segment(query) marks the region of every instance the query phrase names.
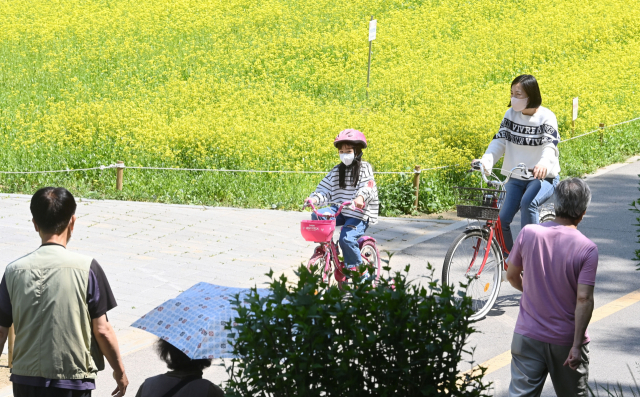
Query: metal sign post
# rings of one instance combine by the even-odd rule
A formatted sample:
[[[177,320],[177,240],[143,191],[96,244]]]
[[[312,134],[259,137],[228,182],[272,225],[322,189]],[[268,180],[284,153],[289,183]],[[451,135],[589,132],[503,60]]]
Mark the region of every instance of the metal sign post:
[[[573,111],[572,116],[572,136],[575,132],[575,120],[577,119],[578,115],[578,97],[574,97],[572,103],[572,107]]]
[[[377,20],[374,20],[372,15],[371,18],[369,25],[369,55],[368,62],[367,83],[366,98],[368,99],[369,86],[370,78],[371,60],[372,50],[372,41],[375,40],[376,36],[377,24]]]

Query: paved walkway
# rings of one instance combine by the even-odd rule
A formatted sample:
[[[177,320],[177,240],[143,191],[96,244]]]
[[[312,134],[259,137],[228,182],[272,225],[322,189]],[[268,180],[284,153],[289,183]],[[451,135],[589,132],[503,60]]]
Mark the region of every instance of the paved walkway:
[[[250,287],[267,281],[265,274],[271,269],[277,274],[284,273],[293,276],[293,269],[308,259],[315,244],[304,241],[300,235],[300,221],[309,218],[309,213],[211,207],[205,207],[133,202],[88,200],[80,199],[77,211],[78,221],[68,249],[94,256],[104,268],[120,305],[110,316],[111,322],[119,329],[126,329],[128,325],[161,302],[172,297],[200,281],[237,287]],[[0,267],[38,247],[38,236],[34,231],[29,210],[30,195],[1,195],[0,200],[0,226],[9,232],[0,246]],[[465,222],[382,218],[380,222],[369,229],[368,233],[376,237],[382,250],[398,251],[460,226]]]
[[[638,338],[640,310],[640,273],[636,269],[635,250],[639,248],[637,237],[636,215],[629,211],[631,202],[640,197],[639,185],[640,157],[634,157],[625,164],[618,164],[604,168],[585,178],[592,191],[592,201],[579,230],[598,245],[599,261],[594,295],[595,305],[594,317],[589,327],[590,343],[590,371],[589,378],[591,386],[621,383],[625,388],[625,395],[631,395],[628,387],[634,384],[627,365],[631,368],[636,379],[640,377],[640,344]],[[500,294],[494,307],[485,319],[474,325],[479,332],[470,337],[468,347],[475,349],[474,359],[476,363],[484,363],[489,367],[485,382],[493,382],[493,396],[498,397],[507,397],[510,378],[510,349],[513,332],[518,315],[521,293],[506,283],[502,283]],[[395,255],[393,259],[400,263],[409,263],[418,271],[429,261],[436,266],[436,275],[440,274],[444,257],[449,246],[460,229],[407,248]],[[555,396],[550,380],[546,381],[542,397]],[[518,215],[511,226],[514,235],[520,231],[520,219]],[[460,368],[467,371],[471,366],[465,362]],[[607,395],[600,389],[600,395]]]
[[[155,338],[128,325],[159,304],[200,281],[224,285],[247,287],[263,283],[267,278],[264,274],[271,268],[277,274],[293,275],[293,269],[309,257],[313,244],[305,242],[299,234],[299,221],[309,217],[309,213],[170,205],[132,202],[81,200],[77,212],[78,224],[69,248],[92,255],[103,265],[119,304],[109,315],[117,331],[131,385],[127,395],[133,395],[146,377],[167,371],[150,346]],[[640,288],[640,281],[632,258],[636,247],[635,220],[628,211],[628,204],[640,195],[637,188],[640,164],[635,157],[627,164],[610,166],[587,178],[594,194],[592,204],[580,229],[600,246],[600,260],[596,290],[596,307],[601,309]],[[447,248],[466,221],[440,221],[397,218],[382,218],[379,224],[371,227],[367,232],[377,239],[382,250],[396,251],[391,267],[398,270],[410,263],[412,276],[418,277],[426,274],[425,266],[429,262],[433,264],[438,278]],[[637,372],[634,363],[640,353],[640,345],[637,341],[637,321],[640,305],[634,304],[616,312],[608,311],[602,320],[590,327],[592,342],[592,378],[601,383],[620,381],[629,385],[628,363]],[[476,325],[480,332],[472,337],[469,345],[476,347],[475,361],[497,363],[485,380],[494,382],[495,396],[505,395],[510,375],[502,353],[508,350],[518,311],[519,293],[504,283],[497,304],[487,318]],[[38,246],[39,241],[30,220],[29,197],[20,195],[0,195],[0,225],[5,232],[0,251],[0,271],[8,263]],[[98,376],[96,396],[108,396],[115,386],[108,370]],[[218,383],[227,378],[223,368],[214,365],[205,372],[205,377]],[[552,396],[553,392],[549,384],[542,395]],[[0,389],[0,396],[11,395],[10,389]],[[519,218],[513,224],[515,234],[519,229]]]
[[[148,364],[153,355],[149,345],[154,339],[150,334],[130,328],[131,323],[158,305],[201,281],[237,287],[259,286],[269,279],[265,275],[271,268],[277,274],[285,273],[293,278],[293,269],[308,260],[315,244],[304,241],[299,233],[300,221],[310,217],[310,213],[113,201],[80,199],[78,203],[76,228],[68,249],[91,255],[103,266],[119,305],[109,315],[121,341],[123,353],[130,354],[141,349],[147,351],[141,365],[127,366],[134,392],[145,377],[154,374]],[[39,246],[39,238],[32,225],[29,207],[30,195],[0,195],[0,226],[5,232],[5,237],[0,244],[0,271],[9,263]],[[430,220],[401,218],[381,218],[379,223],[370,227],[367,233],[377,238],[381,250],[399,251],[465,225],[465,221]],[[99,385],[96,395],[107,395],[111,381],[108,387]],[[164,370],[156,360],[157,372]]]

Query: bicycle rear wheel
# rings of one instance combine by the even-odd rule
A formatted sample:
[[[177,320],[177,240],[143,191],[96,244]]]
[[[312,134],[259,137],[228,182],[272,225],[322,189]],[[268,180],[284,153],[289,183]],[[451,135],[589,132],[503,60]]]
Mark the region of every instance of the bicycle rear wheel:
[[[367,266],[371,268],[374,273],[371,277],[375,277],[373,281],[374,286],[379,279],[381,272],[381,264],[379,252],[376,245],[373,241],[365,241],[360,248],[361,254],[363,261]]]
[[[548,213],[541,217],[539,221],[540,224],[544,223],[548,221],[551,221],[555,220],[555,213]]]
[[[555,205],[552,203],[544,203],[539,209],[539,223],[541,224],[548,221],[553,221],[555,218]]]
[[[491,249],[486,262],[481,272],[479,273],[488,244],[488,232],[476,229],[469,229],[460,234],[454,241],[446,254],[442,274],[443,284],[452,286],[457,294],[460,290],[472,299],[472,306],[474,313],[469,319],[476,320],[484,318],[491,309],[499,294],[503,266],[502,261],[502,256],[499,245],[495,239],[491,244]],[[461,283],[467,287],[460,287]]]

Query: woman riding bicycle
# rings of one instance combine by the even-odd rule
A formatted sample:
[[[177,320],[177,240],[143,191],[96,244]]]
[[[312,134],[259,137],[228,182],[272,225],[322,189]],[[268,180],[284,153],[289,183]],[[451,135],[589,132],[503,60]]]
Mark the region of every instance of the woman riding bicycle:
[[[538,208],[552,196],[559,179],[560,165],[557,145],[560,138],[555,114],[541,105],[541,96],[537,80],[532,75],[520,75],[511,82],[511,100],[508,109],[497,133],[480,160],[476,159],[472,163],[481,162],[486,170],[490,171],[496,162],[504,155],[502,174],[506,176],[509,171],[519,163],[534,165],[533,172],[534,179],[527,178],[522,172],[516,170],[506,185],[506,197],[499,214],[506,248],[511,251],[513,241],[510,226],[516,213],[520,208],[524,209],[521,214],[521,225],[536,224],[539,220]]]
[[[331,202],[339,202],[352,201],[357,209],[344,208],[342,212],[336,219],[336,226],[344,225],[340,233],[339,244],[343,254],[345,265],[348,269],[353,270],[362,263],[358,239],[363,236],[369,225],[377,223],[378,211],[378,194],[372,168],[370,164],[362,160],[362,149],[367,147],[366,137],[360,130],[348,129],[340,132],[333,142],[338,151],[341,163],[335,166],[321,182],[307,200],[319,205]],[[338,207],[333,206],[319,212],[323,213],[336,213]],[[312,219],[317,219],[316,215],[312,213]]]

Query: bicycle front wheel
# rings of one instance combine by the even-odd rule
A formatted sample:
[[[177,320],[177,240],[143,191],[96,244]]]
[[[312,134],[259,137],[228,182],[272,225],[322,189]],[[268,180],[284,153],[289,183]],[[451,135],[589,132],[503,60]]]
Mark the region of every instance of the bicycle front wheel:
[[[371,276],[375,277],[373,283],[376,284],[379,279],[381,271],[381,264],[379,252],[376,245],[373,241],[365,241],[360,248],[362,258],[364,263],[370,268],[373,273]]]
[[[471,298],[474,314],[470,316],[470,320],[478,320],[484,318],[491,309],[499,294],[503,266],[502,261],[502,256],[499,245],[495,239],[491,244],[490,251],[484,266],[482,266],[488,245],[488,232],[476,229],[471,229],[465,231],[456,238],[450,247],[445,258],[442,274],[443,284],[453,286],[455,293],[461,291]]]
[[[317,267],[317,270],[322,276],[323,281],[326,282],[328,287],[330,287],[336,283],[331,267],[331,263],[328,259],[329,254],[325,254],[324,250],[319,250],[317,248],[313,255],[308,262],[307,266],[310,272],[313,266]]]

